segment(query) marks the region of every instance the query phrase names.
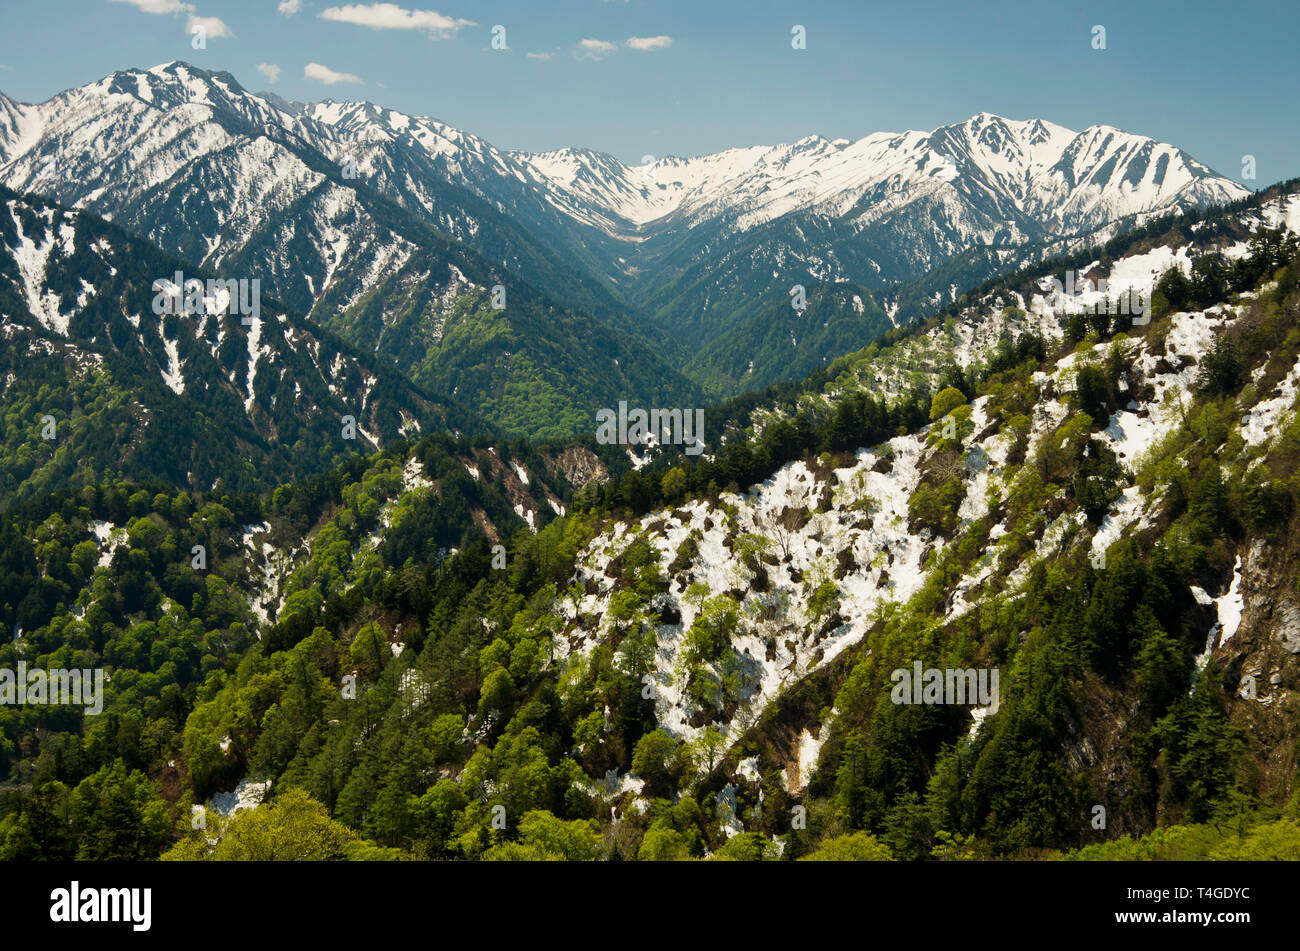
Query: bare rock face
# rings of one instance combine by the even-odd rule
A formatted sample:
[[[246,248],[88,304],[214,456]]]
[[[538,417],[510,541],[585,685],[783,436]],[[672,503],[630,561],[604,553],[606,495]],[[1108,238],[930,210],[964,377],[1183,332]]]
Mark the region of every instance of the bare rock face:
[[[578,446],[572,446],[565,449],[555,457],[554,466],[559,472],[575,489],[580,488],[593,481],[602,485],[609,481],[608,470],[596,455],[586,448]]]
[[[1300,654],[1300,605],[1293,601],[1288,600],[1279,605],[1276,612],[1276,621],[1275,632],[1284,649],[1293,654]]]

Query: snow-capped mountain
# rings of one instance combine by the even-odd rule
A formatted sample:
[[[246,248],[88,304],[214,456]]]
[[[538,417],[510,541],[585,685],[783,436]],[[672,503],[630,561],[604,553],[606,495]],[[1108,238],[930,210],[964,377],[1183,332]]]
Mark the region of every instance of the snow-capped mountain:
[[[398,272],[434,229],[482,252],[489,259],[537,281],[539,271],[554,270],[581,286],[584,280],[529,237],[518,222],[536,219],[540,209],[485,205],[475,178],[513,179],[513,169],[491,145],[430,120],[414,120],[365,103],[301,105],[246,92],[231,75],[173,63],[147,70],[126,70],[29,107],[0,97],[0,180],[16,190],[36,192],[94,212],[143,234],[168,251],[210,267],[254,267],[289,304],[308,310],[332,289],[343,292],[334,308],[353,303],[370,283]],[[400,214],[400,210],[419,213],[415,221]]]
[[[556,188],[548,197],[569,213],[616,232],[629,227],[657,232],[725,217],[738,232],[758,227],[791,212],[813,210],[831,219],[848,217],[864,230],[927,195],[949,195],[968,216],[976,208],[1006,222],[1007,235],[1090,230],[1120,218],[1163,210],[1178,202],[1194,205],[1220,202],[1245,195],[1246,189],[1225,180],[1175,147],[1107,126],[1095,126],[1077,133],[1041,119],[1014,121],[985,113],[932,132],[874,133],[855,142],[811,136],[789,145],[735,149],[691,159],[668,158],[630,167],[607,155],[574,149],[519,156]],[[992,242],[1001,232],[974,228],[962,236]]]
[[[146,70],[125,70],[31,106],[0,96],[0,183],[93,211],[145,236],[167,251],[211,267],[261,277],[272,294],[341,330],[369,290],[404,273],[422,278],[404,282],[441,302],[428,319],[437,324],[471,285],[489,286],[510,272],[566,307],[579,309],[644,340],[683,364],[708,343],[730,346],[745,314],[784,299],[792,286],[850,281],[892,297],[891,316],[897,323],[913,317],[905,289],[924,280],[929,304],[945,302],[999,270],[1017,265],[1019,250],[1092,233],[1108,234],[1167,212],[1242,198],[1247,192],[1171,145],[1102,125],[1075,132],[1041,119],[1014,121],[984,113],[931,132],[875,133],[855,141],[810,136],[790,145],[739,148],[693,158],[664,158],[632,167],[607,154],[577,148],[536,154],[501,150],[469,132],[365,102],[298,104],[246,90],[229,74],[172,63]],[[837,353],[775,354],[739,383],[709,380],[707,365],[687,366],[696,382],[721,393],[778,379],[794,357],[805,369]],[[956,255],[984,249],[948,281],[935,277]],[[845,349],[864,345],[881,327],[866,320]]]
[[[590,407],[622,398],[661,399],[664,384],[689,395],[690,385],[645,348],[630,344],[599,320],[620,310],[598,281],[570,265],[557,247],[576,247],[571,239],[533,237],[519,222],[545,222],[548,205],[517,181],[517,209],[482,199],[456,170],[466,166],[487,176],[496,151],[470,138],[424,122],[404,127],[397,116],[367,105],[319,104],[310,108],[245,92],[231,76],[174,65],[121,72],[33,107],[4,101],[0,180],[110,219],[177,256],[237,278],[260,279],[265,292],[353,341],[395,361],[412,378],[438,396],[481,406],[507,428],[538,434],[561,423],[567,432],[590,417]],[[557,391],[542,419],[527,420],[507,395],[535,389],[540,376]],[[488,303],[498,284],[510,306],[499,310]]]
[[[789,146],[742,150],[626,171],[618,189],[588,190],[595,173],[568,175],[574,164],[550,159],[541,166],[571,188],[583,188],[609,217],[609,228],[630,219],[643,239],[631,257],[638,278],[631,292],[638,304],[698,348],[723,335],[759,302],[785,301],[792,286],[850,281],[874,290],[897,324],[919,317],[993,275],[1043,257],[1042,244],[1059,254],[1060,242],[1085,235],[1100,240],[1169,211],[1204,207],[1243,197],[1248,192],[1171,146],[1106,126],[1077,133],[1041,120],[1019,122],[983,114],[929,133],[875,134],[852,143],[811,137]],[[835,358],[835,353],[816,353],[811,362]],[[809,357],[791,350],[782,361]]]
[[[392,368],[365,351],[354,351],[260,293],[260,287],[218,284],[210,272],[198,271],[86,212],[68,210],[0,188],[0,398],[26,422],[5,431],[6,459],[28,458],[19,480],[65,484],[96,475],[162,479],[195,489],[240,488],[321,471],[342,455],[426,430],[464,429],[482,425],[476,418],[431,401]],[[51,429],[39,439],[37,422],[47,417]],[[14,488],[10,471],[4,490]]]

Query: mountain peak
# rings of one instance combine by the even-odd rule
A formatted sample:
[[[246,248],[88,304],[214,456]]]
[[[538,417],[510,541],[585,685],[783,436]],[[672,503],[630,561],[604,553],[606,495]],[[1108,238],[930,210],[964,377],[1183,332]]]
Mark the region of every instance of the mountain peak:
[[[355,154],[367,170],[368,183],[408,210],[428,212],[461,241],[483,240],[486,205],[514,217],[551,247],[587,247],[593,228],[614,242],[596,256],[602,279],[640,281],[652,269],[634,263],[640,244],[700,228],[716,243],[810,224],[818,234],[842,233],[855,251],[832,268],[847,281],[905,281],[948,260],[963,247],[1025,244],[1240,197],[1246,191],[1165,145],[1100,126],[1080,134],[1041,118],[1011,119],[986,111],[930,132],[877,133],[852,141],[809,134],[790,144],[744,146],[687,158],[656,158],[628,164],[603,151],[572,147],[537,153],[499,150],[473,134],[425,117],[414,118],[371,102],[327,99],[300,107],[244,91],[232,77],[175,60],[144,71],[123,72],[37,106],[0,109],[0,158],[5,159],[3,184],[108,211],[136,213],[133,170],[153,188],[174,180],[179,169],[199,192],[210,179],[230,181],[236,207],[213,209],[212,220],[250,222],[288,242],[275,211],[298,200],[303,179]],[[234,253],[247,239],[244,231],[176,246],[175,250],[204,262]],[[877,229],[905,228],[915,239],[904,250],[863,250],[853,238]],[[334,194],[303,227],[333,234],[340,205],[359,198]],[[315,280],[294,286],[295,302],[308,311],[323,293]],[[149,137],[148,128],[164,113],[189,135]],[[70,154],[66,143],[84,139],[90,122],[98,154]],[[768,275],[790,266],[787,252],[773,250]],[[336,244],[322,241],[320,259],[334,262]],[[224,123],[214,112],[240,118],[238,124]]]

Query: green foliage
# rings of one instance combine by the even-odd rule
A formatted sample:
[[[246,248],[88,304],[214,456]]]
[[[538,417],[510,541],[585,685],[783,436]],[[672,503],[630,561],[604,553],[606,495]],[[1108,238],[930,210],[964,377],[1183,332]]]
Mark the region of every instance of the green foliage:
[[[1202,358],[1198,369],[1197,384],[1204,393],[1210,396],[1221,396],[1233,392],[1240,383],[1243,373],[1243,365],[1235,343],[1229,335],[1219,335],[1210,349]]]
[[[747,832],[734,835],[710,857],[714,861],[774,861],[779,854],[774,843],[759,833]]]
[[[1126,828],[1151,829],[1159,822],[1237,823],[1238,837],[1171,830],[1160,854],[1265,858],[1294,854],[1294,823],[1248,820],[1240,807],[1269,788],[1251,773],[1239,706],[1211,668],[1194,673],[1206,622],[1190,586],[1222,591],[1234,555],[1258,537],[1289,538],[1300,459],[1300,432],[1292,422],[1272,446],[1245,448],[1236,431],[1262,365],[1270,382],[1292,365],[1296,346],[1291,265],[1279,259],[1266,274],[1279,280],[1211,360],[1184,425],[1152,450],[1137,479],[1161,506],[1110,548],[1104,569],[1088,564],[1090,536],[1129,480],[1097,431],[1119,405],[1125,343],[1117,340],[1101,363],[1080,351],[1076,392],[1064,423],[1028,452],[1045,340],[1010,332],[982,362],[960,370],[942,353],[889,403],[867,390],[871,374],[903,355],[904,331],[776,393],[757,437],[744,424],[758,397],[710,411],[710,457],[666,456],[638,473],[615,450],[600,456],[616,476],[571,496],[557,476],[554,449],[433,434],[259,495],[98,475],[103,452],[82,467],[32,437],[27,396],[10,422],[12,491],[0,525],[0,613],[12,636],[0,643],[0,665],[104,666],[110,675],[102,715],[38,707],[0,707],[0,858],[378,858],[678,861],[711,853],[721,859],[916,860],[1038,855],[1091,842],[1086,812],[1107,783],[1082,750],[1097,742],[1098,711],[1125,710],[1125,743],[1106,744],[1106,766],[1122,777]],[[862,446],[877,446],[881,473],[894,463],[884,440],[952,417],[957,439],[933,433],[921,484],[908,503],[912,525],[936,533],[923,587],[908,604],[881,604],[864,642],[843,649],[813,677],[786,684],[767,710],[744,709],[748,660],[737,653],[738,634],[760,631],[779,654],[784,638],[822,638],[846,588],[846,571],[818,564],[796,581],[813,631],[755,627],[779,570],[776,545],[717,499],[719,486],[747,487],[798,457],[822,477]],[[544,362],[502,362],[531,322],[555,316],[545,309],[509,317],[466,310],[449,317],[448,334],[482,357],[430,354],[429,380],[464,382],[519,428],[573,426],[576,394],[600,392],[609,370],[557,380]],[[968,708],[889,702],[889,673],[918,659],[937,667],[1000,670],[1001,702],[972,735]],[[701,537],[688,532],[662,571],[663,512],[636,524],[632,514],[708,499],[752,591],[712,593],[696,576]],[[977,394],[1012,445],[987,517],[964,524],[956,515],[969,488],[962,451]],[[105,447],[128,444],[106,375],[68,386],[67,419]],[[1250,265],[1199,262],[1185,282],[1163,281],[1164,308],[1226,293],[1285,244],[1264,236]],[[188,808],[248,777],[273,780],[274,801],[179,838]],[[805,794],[809,828],[790,831],[789,744],[815,723],[822,754]],[[602,616],[591,612],[598,572],[578,573],[578,554],[617,519],[628,526],[605,569],[612,593]],[[651,684],[670,680],[686,702],[693,738],[660,728]],[[677,670],[655,669],[674,607],[667,592],[700,609],[680,637]],[[746,831],[729,839],[709,803],[732,780]],[[529,530],[514,512],[521,491],[541,514],[554,496],[571,511]],[[954,609],[953,586],[987,567],[987,580]],[[645,780],[640,792],[605,787],[608,773]],[[737,760],[758,762],[754,783],[734,781]],[[1056,549],[1039,538],[1052,521],[1068,527]],[[505,569],[497,563],[487,533],[508,549]],[[537,391],[491,389],[504,376]],[[1084,322],[1083,333],[1104,337],[1117,328]],[[190,564],[193,545],[206,547],[206,569]],[[732,747],[716,720],[743,730]],[[1023,566],[1028,576],[1004,589],[1009,570]],[[287,561],[283,585],[262,580]]]
[[[966,398],[962,391],[956,388],[950,387],[937,392],[930,403],[929,418],[932,423],[951,413],[956,407],[966,404]]]
[[[838,586],[834,581],[828,580],[818,585],[809,599],[808,610],[810,616],[819,620],[834,612],[838,608],[840,595]]]
[[[823,840],[814,851],[800,858],[799,861],[891,861],[894,857],[888,848],[877,840],[875,836],[865,832],[855,832]]]
[[[436,393],[453,393],[465,405],[474,407],[488,422],[507,434],[542,439],[561,438],[596,428],[593,407],[617,407],[620,399],[644,408],[699,404],[696,387],[648,347],[612,329],[592,314],[558,306],[511,276],[483,280],[483,292],[458,296],[449,313],[443,313],[446,266],[431,271],[417,259],[354,304],[330,316],[327,326],[358,346],[374,347],[424,390]],[[493,308],[489,288],[499,280],[506,289],[507,307]],[[463,260],[456,266],[462,271],[470,270]]]
[[[951,478],[936,486],[923,482],[912,494],[908,501],[909,525],[915,530],[927,529],[942,536],[950,537],[957,526],[959,508],[966,495],[966,485],[961,478]]]
[[[1081,861],[1300,861],[1300,823],[1293,819],[1284,819],[1269,821],[1255,821],[1244,831],[1224,825],[1172,825],[1155,829],[1137,839],[1127,836],[1108,842],[1087,846],[1066,855],[1067,859]]]
[[[683,861],[690,858],[686,838],[668,824],[655,823],[646,833],[638,850],[637,857],[639,861]]]
[[[556,855],[567,861],[592,861],[597,855],[597,838],[594,824],[588,820],[574,820],[566,823],[545,811],[538,810],[525,813],[519,825],[520,841],[525,848],[534,849],[548,855]],[[483,857],[493,858],[491,851]]]
[[[334,861],[363,858],[371,859],[397,857],[392,853],[383,853],[365,849],[366,844],[354,832],[331,819],[323,806],[301,789],[286,789],[272,802],[254,809],[240,810],[224,827],[214,848],[205,848],[200,837],[184,840],[163,856],[163,860],[266,861]]]
[[[657,729],[642,736],[636,743],[631,760],[631,770],[643,779],[651,790],[660,791],[667,791],[675,774],[679,768],[679,742],[664,729]]]
[[[1156,725],[1155,734],[1164,749],[1159,767],[1161,774],[1167,778],[1166,800],[1170,805],[1185,804],[1186,816],[1192,822],[1203,822],[1211,815],[1215,805],[1230,789],[1246,747],[1245,731],[1229,721],[1222,689],[1216,672],[1212,666],[1202,672],[1191,695],[1182,697]]]

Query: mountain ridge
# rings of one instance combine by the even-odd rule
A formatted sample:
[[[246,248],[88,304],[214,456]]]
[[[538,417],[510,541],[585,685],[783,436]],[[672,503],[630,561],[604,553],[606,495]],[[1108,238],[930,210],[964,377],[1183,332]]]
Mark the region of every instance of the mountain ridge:
[[[430,117],[415,117],[368,102],[295,103],[246,91],[230,73],[202,70],[177,61],[144,70],[122,70],[34,105],[0,99],[0,182],[115,219],[174,255],[259,276],[275,296],[357,341],[375,339],[352,323],[351,315],[374,285],[396,282],[410,293],[386,305],[395,313],[418,313],[427,338],[473,290],[455,274],[482,274],[468,283],[490,287],[511,272],[566,313],[590,315],[613,336],[637,342],[656,364],[635,398],[688,402],[697,390],[718,399],[805,371],[871,340],[884,327],[876,307],[838,312],[836,334],[792,333],[789,348],[766,347],[751,372],[721,372],[697,354],[742,348],[756,311],[778,312],[793,286],[860,285],[895,325],[914,319],[1001,270],[1014,269],[1047,247],[1122,230],[1169,211],[1201,208],[1248,194],[1174,146],[1102,125],[1077,133],[1042,119],[1010,120],[987,113],[927,132],[873,133],[854,141],[808,136],[791,145],[759,146],[630,166],[596,150],[509,151]],[[518,381],[500,363],[483,380],[490,392]],[[576,352],[591,352],[588,333],[553,343]],[[588,411],[568,395],[567,427]],[[521,343],[531,360],[548,363],[525,334]],[[595,390],[624,385],[598,370]],[[665,380],[670,394],[649,387],[649,377]]]

